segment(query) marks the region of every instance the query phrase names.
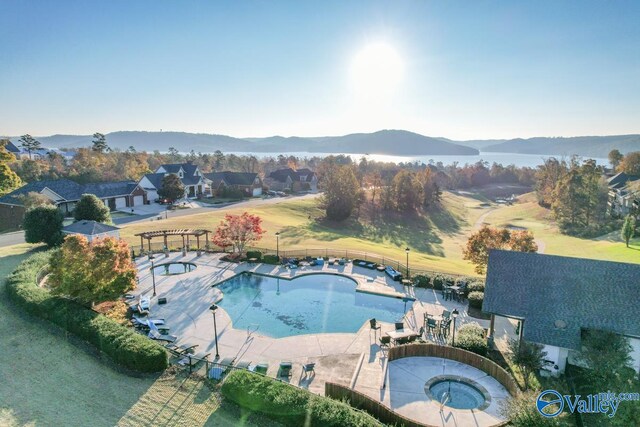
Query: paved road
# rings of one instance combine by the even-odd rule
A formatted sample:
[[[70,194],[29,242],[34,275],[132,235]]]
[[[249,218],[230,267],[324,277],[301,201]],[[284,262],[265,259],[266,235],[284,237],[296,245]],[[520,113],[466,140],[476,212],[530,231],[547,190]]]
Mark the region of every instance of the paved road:
[[[24,231],[15,232],[0,234],[0,247],[12,246],[21,243],[25,243],[24,236]]]
[[[196,208],[172,211],[168,211],[168,217],[171,218],[183,216],[187,216],[214,210],[239,207],[249,208],[258,206],[282,203],[293,200],[303,200],[316,198],[320,194],[307,194],[302,196],[282,197],[277,197],[266,199],[251,199],[240,202],[217,205],[204,206]],[[24,231],[19,231],[5,234],[0,234],[0,247],[5,247],[14,245],[24,243]],[[143,221],[147,221],[149,217],[154,217],[161,214],[153,214],[149,215],[143,215],[132,217],[127,217],[114,219],[114,223],[122,227]]]

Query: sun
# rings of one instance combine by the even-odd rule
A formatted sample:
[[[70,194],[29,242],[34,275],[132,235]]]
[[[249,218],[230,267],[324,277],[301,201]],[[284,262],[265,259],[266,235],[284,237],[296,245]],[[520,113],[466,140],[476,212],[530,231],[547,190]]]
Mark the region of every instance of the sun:
[[[402,59],[394,47],[387,43],[382,42],[370,44],[357,53],[352,62],[350,71],[354,87],[358,92],[370,96],[375,96],[392,94],[397,88],[402,79],[404,71],[404,65]]]

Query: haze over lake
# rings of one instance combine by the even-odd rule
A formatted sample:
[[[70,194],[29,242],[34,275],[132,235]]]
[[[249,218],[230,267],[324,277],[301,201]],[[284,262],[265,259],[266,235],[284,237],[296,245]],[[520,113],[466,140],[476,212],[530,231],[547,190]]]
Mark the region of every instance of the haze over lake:
[[[349,156],[356,161],[365,155],[368,160],[399,163],[413,162],[434,163],[442,162],[443,164],[447,165],[457,162],[461,165],[468,164],[472,164],[482,160],[488,162],[490,166],[494,162],[506,166],[512,164],[519,167],[535,167],[543,163],[544,160],[550,157],[563,158],[568,159],[568,156],[558,155],[556,156],[533,154],[482,152],[478,155],[443,155],[421,156],[401,156],[374,154],[330,153],[286,152],[282,155],[291,155],[302,158],[319,157],[342,154]],[[257,153],[235,152],[236,155],[254,155],[259,158],[272,157],[278,157],[277,153]],[[599,165],[607,166],[609,161],[605,158],[589,157],[582,157],[583,159],[592,158],[596,160]]]

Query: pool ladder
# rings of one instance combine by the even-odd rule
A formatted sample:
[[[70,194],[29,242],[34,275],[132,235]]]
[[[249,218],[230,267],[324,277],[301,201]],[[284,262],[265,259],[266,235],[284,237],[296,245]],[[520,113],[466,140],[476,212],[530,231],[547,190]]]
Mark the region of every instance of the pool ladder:
[[[440,412],[444,411],[443,410],[443,407],[449,402],[450,398],[450,393],[448,392],[444,392],[446,393],[443,393],[440,404]]]
[[[247,336],[249,337],[255,332],[259,329],[259,324],[249,324],[247,328]]]

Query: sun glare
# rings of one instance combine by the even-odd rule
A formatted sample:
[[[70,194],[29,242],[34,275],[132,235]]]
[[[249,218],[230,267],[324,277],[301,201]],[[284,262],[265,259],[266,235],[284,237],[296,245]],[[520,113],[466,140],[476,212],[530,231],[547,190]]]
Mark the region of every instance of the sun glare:
[[[395,90],[402,79],[404,69],[402,59],[394,48],[390,45],[386,43],[375,43],[367,46],[359,52],[355,56],[351,65],[351,76],[356,90],[369,96],[375,96],[391,94]]]

